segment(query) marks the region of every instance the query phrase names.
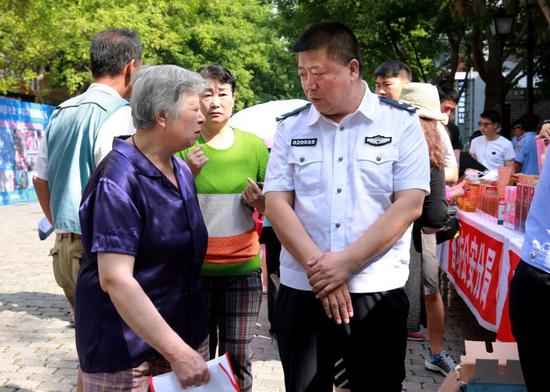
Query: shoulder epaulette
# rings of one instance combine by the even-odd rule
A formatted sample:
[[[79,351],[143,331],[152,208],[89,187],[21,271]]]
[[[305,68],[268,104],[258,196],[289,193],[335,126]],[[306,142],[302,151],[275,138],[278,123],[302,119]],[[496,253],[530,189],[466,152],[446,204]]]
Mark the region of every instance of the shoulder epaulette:
[[[395,100],[388,98],[384,96],[379,96],[380,102],[384,103],[391,106],[404,110],[405,110],[411,113],[415,113],[417,109],[417,108],[411,105]]]
[[[307,103],[307,104],[292,111],[281,115],[276,118],[277,123],[278,122],[283,120],[287,118],[298,114],[302,111],[310,107],[311,105],[311,103]]]

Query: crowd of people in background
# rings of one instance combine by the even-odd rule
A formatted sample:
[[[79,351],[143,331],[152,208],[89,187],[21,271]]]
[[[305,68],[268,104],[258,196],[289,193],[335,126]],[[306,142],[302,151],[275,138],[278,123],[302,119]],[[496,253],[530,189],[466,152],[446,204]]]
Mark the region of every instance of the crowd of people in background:
[[[328,22],[311,25],[294,42],[298,73],[309,104],[281,117],[271,152],[258,137],[230,126],[238,83],[228,68],[218,64],[206,65],[195,72],[173,65],[143,66],[140,39],[128,29],[112,29],[96,34],[89,47],[93,82],[86,92],[59,105],[50,119],[33,180],[41,207],[55,229],[56,239],[52,251],[54,276],[74,311],[80,391],[116,390],[148,391],[150,376],[173,371],[183,387],[207,383],[209,375],[205,361],[227,351],[241,391],[252,391],[251,344],[262,298],[260,240],[266,244],[269,275],[278,275],[277,286],[270,282],[269,321],[277,341],[288,392],[330,392],[335,386],[354,391],[402,391],[407,340],[425,340],[419,325],[427,325],[430,351],[425,356],[425,367],[445,375],[459,367],[444,347],[445,316],[439,281],[439,244],[455,236],[458,228],[451,203],[465,191],[459,176],[471,161],[465,158],[459,130],[452,120],[459,94],[450,87],[415,82],[410,67],[395,59],[376,68],[374,93],[362,78],[363,64],[358,39],[346,25]],[[541,193],[550,191],[550,163],[548,159],[526,225],[527,237],[519,272],[512,283],[511,316],[529,391],[537,391],[544,364],[535,358],[547,348],[534,346],[550,325],[548,315],[534,322],[536,307],[523,308],[523,300],[541,303],[550,296],[550,213]],[[544,124],[538,136],[539,117],[528,113],[512,124],[514,140],[502,136],[499,112],[486,109],[479,118],[480,135],[470,140],[468,150],[474,168],[495,170],[504,165],[524,174],[539,174],[535,137],[549,137],[550,124]],[[266,229],[259,239],[253,214],[266,215]]]

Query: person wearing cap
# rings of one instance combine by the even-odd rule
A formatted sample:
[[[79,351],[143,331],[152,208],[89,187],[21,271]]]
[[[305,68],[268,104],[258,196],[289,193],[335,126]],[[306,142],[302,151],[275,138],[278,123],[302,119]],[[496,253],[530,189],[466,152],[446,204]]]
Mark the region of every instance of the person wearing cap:
[[[525,114],[513,124],[514,133],[517,133],[517,142],[515,148],[515,154],[514,171],[530,175],[538,175],[539,173],[536,141],[538,124],[540,120],[536,114],[530,114]]]
[[[429,193],[430,172],[427,146],[414,108],[372,93],[361,77],[362,65],[358,40],[348,27],[340,23],[320,23],[310,26],[295,42],[292,49],[297,55],[298,70],[304,92],[312,105],[303,108],[279,123],[267,169],[264,190],[266,197],[266,213],[283,247],[280,259],[280,288],[276,305],[276,321],[277,341],[285,378],[285,391],[290,392],[327,392],[333,390],[336,360],[343,358],[351,391],[371,391],[401,392],[405,373],[407,298],[403,288],[408,276],[409,251],[412,223],[420,216],[425,195]]]
[[[481,136],[472,139],[469,151],[471,156],[477,161],[489,170],[498,170],[498,168],[503,166],[512,167],[514,166],[515,153],[511,141],[499,134],[500,131],[501,117],[499,113],[493,110],[486,110],[480,116],[480,120],[478,124],[480,126]]]
[[[445,375],[457,367],[457,364],[447,351],[444,351],[444,307],[441,295],[439,291],[439,262],[436,249],[436,237],[435,233],[445,227],[448,219],[447,212],[448,207],[445,196],[445,188],[444,171],[446,147],[437,128],[439,122],[447,119],[447,115],[441,112],[438,91],[433,84],[411,82],[404,87],[401,93],[400,101],[416,107],[428,146],[430,157],[431,174],[430,183],[430,195],[425,198],[422,215],[415,223],[413,230],[413,240],[416,251],[421,253],[423,291],[427,318],[427,324],[430,342],[430,352],[425,361],[425,365],[429,370],[438,371]]]
[[[411,82],[404,85],[401,90],[401,95],[400,99],[403,100],[403,91],[406,91],[407,103],[417,107],[419,115],[425,112],[435,121],[439,141],[441,145],[441,151],[443,158],[444,183],[454,183],[458,178],[458,166],[451,141],[450,137],[444,124],[448,123],[448,115],[442,112],[439,97],[439,91],[437,96],[433,95],[433,86],[425,83],[415,83]],[[421,295],[419,293],[421,289],[420,268],[421,265],[418,254],[415,249],[411,248],[411,273],[406,286],[411,306],[408,322],[408,339],[414,341],[423,341],[425,337],[420,331],[420,315],[421,311],[420,306]],[[435,104],[439,105],[439,109],[435,111]]]
[[[400,60],[390,60],[380,65],[374,72],[376,89],[375,94],[395,100],[399,100],[403,88],[412,81],[412,73],[410,67]],[[448,183],[455,183],[458,179],[458,166],[456,158],[454,155],[452,142],[446,128],[449,119],[446,114],[438,124],[438,132],[445,147],[445,181]]]

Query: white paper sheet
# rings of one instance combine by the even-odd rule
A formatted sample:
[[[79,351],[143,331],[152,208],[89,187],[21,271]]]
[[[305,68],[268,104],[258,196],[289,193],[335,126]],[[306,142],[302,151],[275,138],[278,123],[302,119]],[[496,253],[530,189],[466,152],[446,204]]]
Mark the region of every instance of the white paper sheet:
[[[153,384],[155,392],[238,392],[239,390],[236,384],[236,379],[232,371],[227,355],[223,355],[207,362],[210,375],[210,381],[206,384],[197,387],[195,386],[183,389],[180,385],[174,373],[170,372],[159,376],[153,377]]]

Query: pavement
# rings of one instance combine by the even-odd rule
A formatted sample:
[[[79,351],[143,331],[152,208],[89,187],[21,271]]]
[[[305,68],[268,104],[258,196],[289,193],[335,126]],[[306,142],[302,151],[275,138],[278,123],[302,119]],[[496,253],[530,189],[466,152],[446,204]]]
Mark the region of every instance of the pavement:
[[[74,391],[76,383],[77,361],[73,330],[69,325],[69,308],[62,291],[54,282],[49,251],[53,244],[53,236],[44,241],[39,241],[37,233],[37,223],[42,216],[38,203],[24,203],[0,207],[0,392],[57,391]],[[254,392],[284,392],[283,374],[277,351],[276,342],[270,334],[265,300],[262,305],[253,343],[254,358],[253,362]],[[462,301],[455,295],[446,311],[446,346],[457,361],[464,352],[464,340],[494,340],[495,335],[480,327]],[[407,375],[403,387],[406,392],[436,391],[443,380],[443,376],[425,369],[424,362],[428,347],[428,342],[409,342],[406,361]]]

